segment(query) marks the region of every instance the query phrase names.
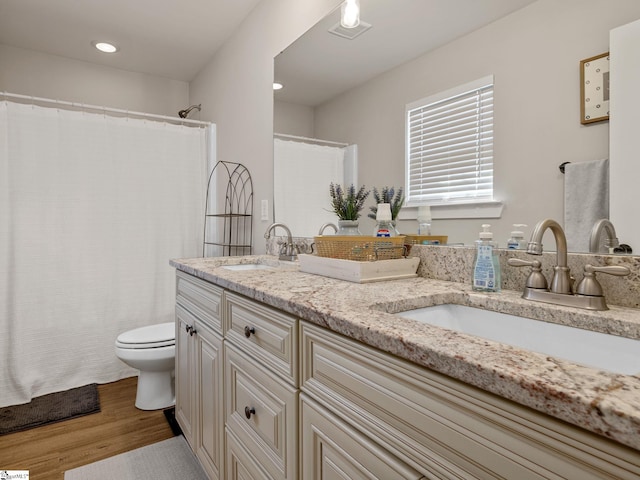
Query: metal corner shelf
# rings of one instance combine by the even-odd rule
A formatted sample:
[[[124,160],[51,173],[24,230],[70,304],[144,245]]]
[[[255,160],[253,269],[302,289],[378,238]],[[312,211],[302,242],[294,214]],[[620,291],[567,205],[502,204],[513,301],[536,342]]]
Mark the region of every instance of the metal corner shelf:
[[[212,170],[208,180],[205,209],[204,228],[203,257],[212,256],[223,256],[250,255],[252,250],[253,185],[250,173],[244,165],[232,162],[218,161]],[[210,211],[212,195],[216,195],[214,204],[224,203],[224,207],[216,211]],[[218,190],[217,186],[220,186],[220,194],[215,194]],[[224,199],[221,193],[224,189]]]

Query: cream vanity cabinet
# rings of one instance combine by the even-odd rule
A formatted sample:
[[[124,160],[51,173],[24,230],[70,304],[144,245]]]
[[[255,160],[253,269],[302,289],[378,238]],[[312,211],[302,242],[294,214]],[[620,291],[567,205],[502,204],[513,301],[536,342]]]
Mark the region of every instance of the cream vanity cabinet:
[[[188,440],[211,479],[330,479],[581,479],[640,479],[640,453],[619,444],[428,369],[383,352],[250,299],[178,272],[176,318],[176,416]]]
[[[178,271],[176,286],[176,418],[183,431],[184,435],[210,479],[223,479],[224,416],[222,391],[223,379],[223,360],[221,316],[221,307],[223,292],[221,288]]]
[[[636,451],[445,376],[390,355],[306,322],[301,322],[302,458],[304,478],[318,478],[317,472],[333,468],[336,462],[322,469],[318,464],[324,463],[328,454],[318,448],[320,434],[331,419],[345,431],[356,432],[378,446],[377,458],[392,459],[388,466],[400,462],[421,472],[426,478],[449,479],[636,479],[640,478],[640,454]],[[410,472],[377,478],[409,478]],[[311,409],[320,413],[308,414],[305,400],[308,396]],[[352,478],[347,476],[329,474],[326,478]],[[349,452],[349,442],[342,442],[344,451]],[[324,410],[327,424],[318,419]],[[325,434],[327,444],[332,440],[332,434]],[[315,463],[314,470],[307,463]]]
[[[238,479],[242,478],[296,480],[298,475],[298,320],[292,316],[230,292],[226,292],[224,304],[225,358],[225,393],[227,460],[227,479]]]

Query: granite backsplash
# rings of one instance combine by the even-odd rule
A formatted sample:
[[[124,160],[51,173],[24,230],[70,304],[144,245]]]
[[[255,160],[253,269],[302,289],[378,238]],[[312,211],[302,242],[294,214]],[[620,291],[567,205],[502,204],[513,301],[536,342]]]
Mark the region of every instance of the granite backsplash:
[[[597,278],[602,286],[608,304],[634,308],[640,308],[640,256],[568,253],[568,265],[577,284],[583,276],[584,266],[590,264],[596,266],[623,265],[631,271],[630,275],[622,277],[598,273]],[[440,246],[416,245],[411,249],[410,256],[417,256],[421,259],[417,275],[426,278],[470,284],[475,250],[472,246]],[[508,258],[519,258],[525,260],[537,259],[541,262],[543,273],[550,282],[552,269],[556,262],[556,252],[544,253],[540,256],[532,256],[521,250],[498,249],[501,272],[502,289],[519,291],[523,290],[526,279],[530,272],[531,267],[513,267],[507,264]],[[283,237],[273,237],[266,242],[267,254],[278,255],[279,245],[286,239]],[[294,244],[311,245],[314,239],[294,236]]]

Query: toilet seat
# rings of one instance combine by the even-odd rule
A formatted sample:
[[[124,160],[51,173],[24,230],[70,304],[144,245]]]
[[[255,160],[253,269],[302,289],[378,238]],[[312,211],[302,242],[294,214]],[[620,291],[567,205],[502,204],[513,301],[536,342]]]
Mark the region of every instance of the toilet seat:
[[[128,349],[147,349],[171,346],[175,345],[175,322],[168,322],[160,324],[146,326],[134,329],[123,333],[118,336],[116,342],[116,347]]]

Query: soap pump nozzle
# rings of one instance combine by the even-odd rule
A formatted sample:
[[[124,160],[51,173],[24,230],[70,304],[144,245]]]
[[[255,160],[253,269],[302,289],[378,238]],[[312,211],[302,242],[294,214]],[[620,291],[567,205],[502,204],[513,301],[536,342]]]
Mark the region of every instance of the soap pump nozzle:
[[[515,229],[515,230],[511,232],[512,236],[523,237],[524,235],[523,228],[527,227],[527,225],[525,224],[513,224],[513,226]]]
[[[489,224],[483,224],[482,227],[483,231],[479,233],[479,238],[482,240],[492,240],[493,238],[493,233],[488,230],[492,226]]]

